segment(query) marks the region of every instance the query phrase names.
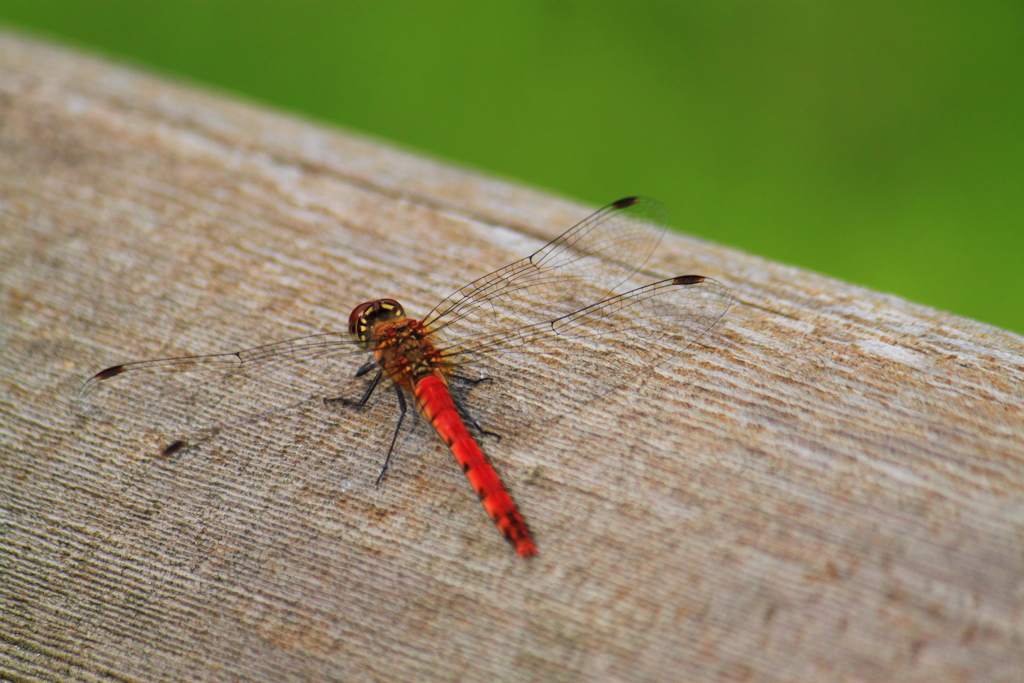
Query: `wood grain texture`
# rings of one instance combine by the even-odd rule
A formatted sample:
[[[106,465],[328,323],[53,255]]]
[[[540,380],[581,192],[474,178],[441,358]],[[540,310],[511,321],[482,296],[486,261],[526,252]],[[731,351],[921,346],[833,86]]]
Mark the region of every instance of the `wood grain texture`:
[[[352,305],[380,295],[400,296],[409,311],[422,313],[457,286],[525,254],[587,214],[590,209],[367,140],[7,34],[0,46],[0,679],[61,681],[234,680],[630,681],[675,680],[1021,681],[1024,668],[1024,339],[1009,332],[684,236],[668,236],[649,265],[651,275],[704,274],[729,284],[738,302],[698,348],[494,459],[535,533],[541,554],[525,562],[497,535],[452,458],[436,440],[397,459],[385,484],[375,489],[381,415],[281,414],[164,463],[110,429],[74,418],[69,403],[82,381],[102,367],[129,360],[225,351],[321,331],[342,331]]]

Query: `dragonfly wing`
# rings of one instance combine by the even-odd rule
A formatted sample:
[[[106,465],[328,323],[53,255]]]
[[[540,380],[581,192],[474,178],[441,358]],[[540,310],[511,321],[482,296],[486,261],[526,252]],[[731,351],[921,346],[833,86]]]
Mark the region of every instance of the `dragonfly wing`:
[[[225,354],[141,361],[115,366],[99,372],[85,383],[77,397],[76,411],[87,419],[110,424],[139,436],[149,437],[166,455],[187,445],[202,442],[225,429],[256,421],[275,413],[307,404],[322,404],[324,398],[351,397],[362,383],[353,379],[359,367],[369,359],[365,352],[342,334],[319,334]]]
[[[422,321],[440,338],[455,341],[494,327],[521,327],[550,320],[580,309],[592,302],[606,298],[643,266],[660,242],[666,228],[667,210],[659,203],[648,198],[630,197],[610,204],[591,215],[533,254],[466,285],[438,304]]]
[[[532,425],[556,419],[605,394],[680,353],[704,335],[725,313],[732,301],[728,288],[715,280],[699,276],[679,276],[617,295],[565,315],[504,332],[467,338],[462,344],[445,348],[444,353],[457,368],[457,373],[473,379],[490,378],[487,382],[459,394],[484,427],[502,434],[515,434]]]

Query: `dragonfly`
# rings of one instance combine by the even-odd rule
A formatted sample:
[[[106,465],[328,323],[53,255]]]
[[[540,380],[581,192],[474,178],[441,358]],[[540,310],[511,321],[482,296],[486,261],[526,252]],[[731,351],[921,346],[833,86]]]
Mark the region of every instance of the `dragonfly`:
[[[482,449],[483,438],[530,434],[537,424],[555,421],[650,371],[695,343],[722,318],[732,302],[728,288],[710,277],[684,274],[636,287],[638,275],[663,238],[668,214],[658,201],[630,196],[603,207],[530,255],[460,287],[420,319],[408,317],[399,301],[388,297],[359,304],[351,311],[347,331],[316,334],[228,353],[128,362],[99,371],[82,386],[77,402],[85,416],[140,425],[162,444],[159,457],[166,458],[219,436],[224,430],[263,419],[275,412],[310,404],[358,409],[366,407],[382,385],[390,385],[398,399],[398,417],[376,483],[383,481],[403,428],[409,401],[448,447],[494,524],[521,557],[536,555],[537,546],[522,514]]]

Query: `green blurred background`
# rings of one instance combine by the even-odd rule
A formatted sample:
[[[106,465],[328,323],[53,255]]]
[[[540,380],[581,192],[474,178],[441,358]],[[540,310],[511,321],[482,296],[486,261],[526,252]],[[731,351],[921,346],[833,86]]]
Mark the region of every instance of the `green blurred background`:
[[[597,204],[638,192],[664,201],[681,230],[1024,333],[1024,55],[1024,3],[1019,2],[480,2],[345,2],[321,0],[0,0],[0,21],[175,74]]]

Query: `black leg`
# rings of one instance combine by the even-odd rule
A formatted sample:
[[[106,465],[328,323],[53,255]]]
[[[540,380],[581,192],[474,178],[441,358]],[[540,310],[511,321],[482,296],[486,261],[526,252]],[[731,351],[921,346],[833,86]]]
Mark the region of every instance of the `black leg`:
[[[464,421],[474,428],[483,436],[493,436],[500,441],[503,435],[488,431],[482,427],[473,417],[459,399],[452,395],[452,402],[455,403],[455,408]],[[473,386],[485,382],[489,383],[495,381],[487,377],[481,377],[479,380],[468,377],[462,377],[458,375],[453,375],[452,380],[458,382],[464,382]]]
[[[377,361],[370,361],[365,364],[361,366],[355,375],[356,378],[361,377],[377,367]]]
[[[494,381],[491,377],[475,378],[466,377],[461,375],[453,374],[450,378],[451,380],[468,384],[474,387],[482,383],[490,383]]]
[[[382,468],[376,481],[378,487],[387,470],[390,458],[394,450],[401,427],[407,412],[407,405],[403,394],[401,388],[396,385],[395,387],[399,400],[400,416],[393,435],[392,441],[390,446]]]
[[[378,386],[383,375],[383,370],[380,370],[371,382],[361,399],[355,402],[343,397],[328,399],[324,399],[324,404],[328,405],[336,403],[341,403],[347,405],[353,405],[357,407],[365,406],[373,392]],[[357,377],[361,376],[377,365],[374,363],[365,365],[360,369],[356,376]]]

